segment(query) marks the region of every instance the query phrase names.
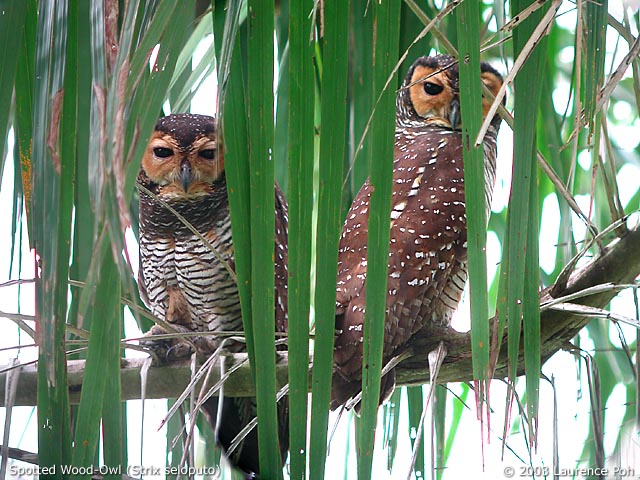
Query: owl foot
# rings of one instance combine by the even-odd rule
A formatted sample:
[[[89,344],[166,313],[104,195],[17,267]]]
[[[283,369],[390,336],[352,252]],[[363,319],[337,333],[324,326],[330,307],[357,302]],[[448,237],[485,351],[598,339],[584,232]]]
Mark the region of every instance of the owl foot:
[[[191,343],[183,342],[179,342],[171,347],[168,353],[172,358],[176,359],[191,356],[195,351],[202,360],[210,356],[217,349],[217,343],[211,337],[203,336],[193,336],[189,338]]]
[[[165,364],[182,359],[190,357],[196,351],[198,355],[205,358],[211,355],[217,349],[217,343],[213,338],[205,336],[200,336],[190,337],[190,343],[180,338],[164,338],[160,339],[152,337],[160,335],[167,335],[167,331],[159,325],[154,325],[145,335],[144,339],[140,340],[141,345],[149,348],[158,363]],[[192,333],[192,331],[178,325],[173,326],[181,333]]]
[[[218,346],[218,342],[213,337],[205,336],[197,336],[191,338],[192,342],[194,343],[197,348],[198,354],[207,357],[214,353]]]
[[[193,349],[190,344],[179,338],[153,338],[157,336],[169,334],[166,330],[158,325],[154,325],[145,335],[140,341],[140,345],[144,346],[150,349],[151,353],[154,358],[154,363],[166,364],[176,360],[189,357],[193,353]]]

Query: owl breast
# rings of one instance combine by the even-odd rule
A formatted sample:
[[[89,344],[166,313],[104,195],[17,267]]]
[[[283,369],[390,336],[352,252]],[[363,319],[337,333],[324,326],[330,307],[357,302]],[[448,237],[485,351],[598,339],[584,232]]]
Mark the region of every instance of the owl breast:
[[[184,296],[191,311],[191,318],[197,330],[221,331],[242,330],[242,323],[239,297],[236,283],[229,273],[227,269],[216,257],[211,248],[194,235],[189,238],[176,242],[175,251],[175,266],[178,287]],[[206,232],[203,236],[218,253],[227,264],[231,266],[233,251],[230,224],[226,223]]]
[[[208,241],[208,245],[165,208],[160,204],[147,197],[141,199],[141,207],[146,209],[140,228],[141,265],[146,291],[146,302],[156,317],[187,327],[190,331],[237,331],[242,329],[241,312],[237,286],[227,267],[233,271],[233,248],[227,202],[215,202],[213,197],[205,198],[197,202],[176,202],[168,204],[185,217],[192,219],[192,226]],[[218,257],[225,261],[224,265]]]

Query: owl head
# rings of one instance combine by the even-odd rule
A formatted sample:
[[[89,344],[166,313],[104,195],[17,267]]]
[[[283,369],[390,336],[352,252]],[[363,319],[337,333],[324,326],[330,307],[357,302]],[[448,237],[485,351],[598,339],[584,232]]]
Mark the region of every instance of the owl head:
[[[224,161],[222,153],[217,147],[216,128],[216,119],[210,116],[191,114],[174,114],[160,118],[149,141],[141,163],[141,169],[151,182],[157,185],[158,194],[166,198],[183,197],[194,197],[210,194],[213,184],[224,174]]]
[[[427,124],[451,129],[461,129],[461,123],[459,88],[459,73],[457,60],[448,55],[437,55],[428,57],[424,56],[417,59],[411,66],[406,75],[397,97],[397,113],[396,122],[398,126],[423,127]],[[481,80],[495,96],[503,83],[501,75],[487,63],[481,61]],[[490,99],[482,98],[483,117],[487,114],[492,102]],[[492,121],[493,126],[497,128],[501,119],[496,115]]]

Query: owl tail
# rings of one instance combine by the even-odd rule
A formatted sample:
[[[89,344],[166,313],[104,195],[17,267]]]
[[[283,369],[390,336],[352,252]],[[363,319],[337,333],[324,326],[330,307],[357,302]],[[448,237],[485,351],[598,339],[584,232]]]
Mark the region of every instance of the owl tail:
[[[253,428],[234,452],[227,453],[236,437],[241,431],[256,415],[256,399],[251,397],[223,397],[220,405],[220,398],[213,397],[203,404],[203,412],[216,434],[216,441],[231,464],[242,471],[247,479],[260,479],[259,460],[259,455],[257,427]],[[289,430],[288,397],[283,397],[277,406],[278,418],[278,430],[280,445],[280,450],[283,467],[286,460],[289,448]]]

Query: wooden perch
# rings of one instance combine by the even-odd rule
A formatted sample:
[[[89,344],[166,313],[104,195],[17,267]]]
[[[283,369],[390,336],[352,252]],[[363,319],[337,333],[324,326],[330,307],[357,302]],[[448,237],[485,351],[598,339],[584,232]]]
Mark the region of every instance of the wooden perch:
[[[630,284],[640,273],[640,225],[636,225],[621,238],[610,243],[599,256],[571,275],[563,288],[551,296],[551,288],[541,293],[541,305],[555,298],[562,297],[596,286],[606,284]],[[425,384],[429,379],[427,355],[441,341],[446,342],[448,353],[439,375],[438,382],[472,381],[472,368],[470,334],[456,332],[451,329],[445,329],[428,343],[413,346],[413,356],[396,367],[398,385]],[[571,348],[570,341],[591,319],[590,315],[547,309],[541,313],[541,355],[543,362],[562,348]],[[189,361],[151,368],[148,372],[146,399],[177,397],[188,384],[190,376]],[[225,370],[240,362],[245,362],[230,377],[225,384],[225,396],[252,396],[254,391],[246,354],[229,354],[225,356]],[[139,399],[141,390],[140,370],[144,359],[123,359],[121,372],[123,400]],[[37,375],[36,366],[30,365],[24,367],[20,374],[15,405],[36,405]],[[72,403],[78,403],[84,372],[84,361],[70,361],[68,367],[68,378],[70,399]],[[572,300],[573,304],[604,308],[619,291],[611,288],[592,295]],[[495,373],[498,378],[506,376],[507,369],[506,344],[506,335]],[[281,387],[287,380],[287,355],[282,353],[277,368],[278,381]],[[220,378],[219,364],[214,366],[209,384],[213,386]],[[4,406],[5,372],[0,375],[0,398]],[[520,358],[518,371],[523,372],[523,362]]]

